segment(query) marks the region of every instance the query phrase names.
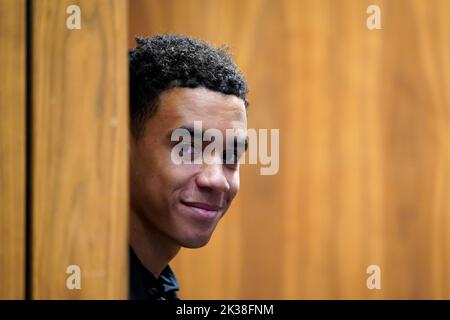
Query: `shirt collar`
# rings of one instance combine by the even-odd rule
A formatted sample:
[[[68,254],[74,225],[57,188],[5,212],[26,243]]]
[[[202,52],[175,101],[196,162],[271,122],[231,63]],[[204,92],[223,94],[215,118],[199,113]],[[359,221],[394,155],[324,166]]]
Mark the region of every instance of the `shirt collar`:
[[[157,299],[161,300],[172,299],[178,299],[176,293],[179,289],[179,285],[175,276],[169,265],[165,267],[158,278],[157,278],[148,270],[144,267],[130,246],[129,250],[130,252],[130,299]]]

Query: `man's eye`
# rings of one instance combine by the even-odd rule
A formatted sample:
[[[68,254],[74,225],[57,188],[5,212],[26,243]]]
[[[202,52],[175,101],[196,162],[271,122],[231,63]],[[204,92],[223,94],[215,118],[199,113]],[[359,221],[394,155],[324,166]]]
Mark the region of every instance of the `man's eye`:
[[[223,153],[223,163],[227,165],[237,165],[239,161],[239,158],[236,151],[235,151],[228,150]]]
[[[181,144],[180,154],[178,155],[182,156],[186,154],[192,154],[190,155],[195,156],[202,152],[196,147],[194,143],[190,144],[185,143],[187,144]]]

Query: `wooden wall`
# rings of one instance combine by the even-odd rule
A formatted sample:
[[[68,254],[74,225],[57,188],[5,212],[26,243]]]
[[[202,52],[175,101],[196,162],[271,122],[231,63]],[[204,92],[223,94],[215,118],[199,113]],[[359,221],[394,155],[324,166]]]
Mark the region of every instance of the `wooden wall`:
[[[32,2],[32,134],[32,271],[32,299],[126,299],[128,292],[128,249],[127,245],[128,225],[128,117],[127,63],[127,2],[123,0],[101,1],[84,0],[76,2],[81,10],[81,30],[70,30],[66,28],[66,8],[74,1],[66,0],[40,0]],[[81,272],[81,290],[67,290],[66,285],[66,270],[69,265],[79,265]]]
[[[25,177],[26,143],[25,129],[26,121],[25,115],[26,111],[26,22],[25,18],[26,10],[24,0],[0,0],[0,64],[1,68],[0,77],[0,299],[23,299],[25,295]]]
[[[124,0],[81,0],[76,2],[68,0],[0,0],[0,218],[0,299],[126,299],[128,295],[128,45],[128,2]],[[70,30],[66,26],[66,20],[73,12],[66,13],[67,7],[75,3],[80,9],[81,29]],[[68,266],[79,266],[81,289],[70,290],[66,285],[72,271]]]
[[[134,34],[184,33],[218,44],[228,44],[251,86],[250,128],[280,128],[280,170],[276,176],[260,176],[260,166],[243,165],[240,195],[206,248],[182,251],[172,264],[182,286],[181,298],[257,298],[295,299],[450,298],[450,113],[450,2],[443,0],[398,0],[394,1],[338,0],[229,1],[139,0],[77,0],[82,12],[81,30],[66,29],[66,9],[72,0],[30,0],[30,38],[26,43],[26,0],[0,0],[0,115],[0,299],[78,299],[127,298],[128,154],[127,43],[132,47]],[[81,267],[82,290],[66,290],[66,267],[75,264]],[[366,7],[378,3],[382,14],[382,30],[366,29]],[[368,290],[366,268],[373,263],[381,267],[382,290]],[[30,50],[30,74],[26,77],[26,47]],[[29,263],[29,284],[25,286],[25,263]],[[30,84],[27,110],[26,82]]]
[[[443,0],[390,1],[340,0],[227,1],[133,0],[130,4],[129,46],[134,46],[133,35],[140,34],[178,33],[192,35],[216,44],[228,44],[251,87],[250,128],[280,128],[280,170],[276,176],[260,176],[259,166],[245,165],[242,170],[240,195],[206,248],[198,250],[183,250],[172,264],[181,284],[183,298],[345,299],[400,298],[433,299],[450,298],[450,208],[449,200],[450,162],[450,2]],[[372,3],[381,7],[382,30],[367,30],[367,8]],[[366,268],[373,263],[381,268],[381,290],[368,290]]]

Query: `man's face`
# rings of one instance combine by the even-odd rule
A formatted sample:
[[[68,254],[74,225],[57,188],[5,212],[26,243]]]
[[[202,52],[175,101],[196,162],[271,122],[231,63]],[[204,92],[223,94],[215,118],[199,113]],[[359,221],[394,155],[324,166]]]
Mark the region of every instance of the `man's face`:
[[[147,122],[143,134],[137,139],[131,137],[130,152],[130,169],[131,207],[144,223],[149,232],[158,232],[180,246],[193,248],[205,245],[209,240],[218,222],[229,207],[239,188],[239,164],[235,165],[224,163],[222,155],[217,153],[209,156],[213,158],[198,164],[176,164],[171,159],[171,150],[179,141],[171,141],[171,131],[181,127],[194,127],[194,121],[201,121],[203,131],[212,128],[220,130],[223,136],[224,151],[230,147],[226,142],[226,129],[237,129],[247,132],[247,119],[244,101],[236,96],[223,94],[202,88],[174,88],[163,92],[160,96],[157,111]]]

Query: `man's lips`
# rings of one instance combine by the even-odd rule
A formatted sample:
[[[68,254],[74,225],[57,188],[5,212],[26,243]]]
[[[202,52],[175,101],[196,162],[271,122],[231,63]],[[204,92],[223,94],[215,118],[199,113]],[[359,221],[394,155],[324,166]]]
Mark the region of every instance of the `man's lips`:
[[[194,213],[197,218],[200,218],[209,222],[215,221],[218,216],[220,211],[222,207],[218,205],[210,203],[201,202],[187,201],[180,201],[180,203],[184,206],[191,209],[189,210]]]
[[[199,202],[195,202],[181,201],[184,205],[192,207],[210,211],[217,211],[221,210],[221,207],[217,205],[208,203]]]

